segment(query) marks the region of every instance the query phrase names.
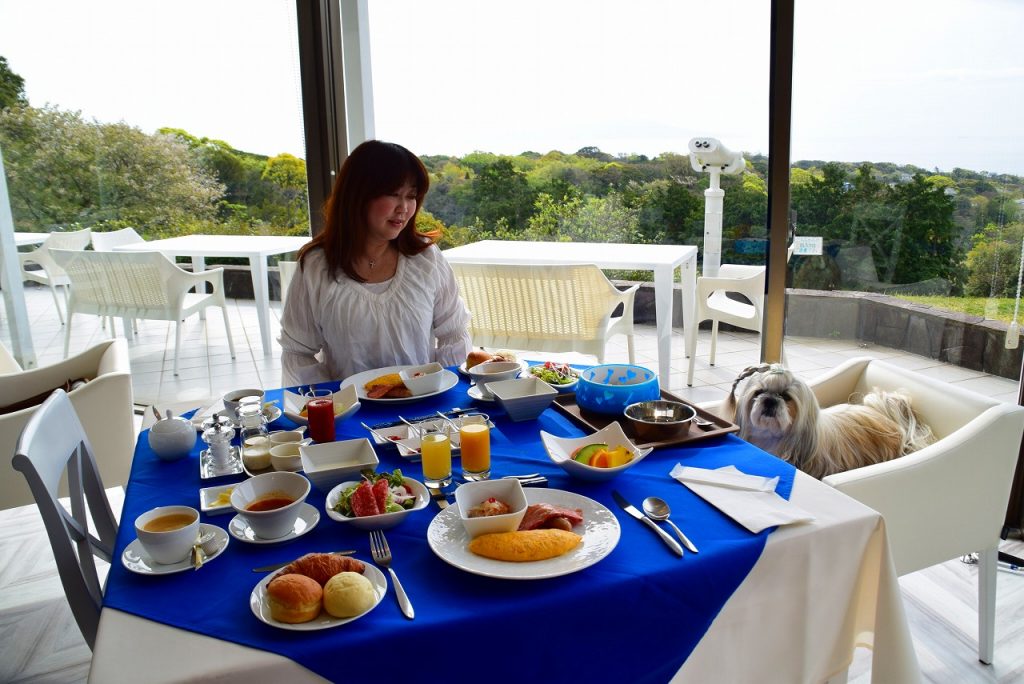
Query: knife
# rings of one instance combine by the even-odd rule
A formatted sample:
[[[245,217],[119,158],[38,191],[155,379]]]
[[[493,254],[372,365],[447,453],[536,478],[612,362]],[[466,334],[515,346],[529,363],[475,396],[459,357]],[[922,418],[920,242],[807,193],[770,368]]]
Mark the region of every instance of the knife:
[[[280,569],[290,564],[293,561],[288,561],[286,562],[253,568],[252,572],[268,572]],[[349,556],[355,554],[357,550],[345,550],[332,552],[335,555]]]
[[[618,505],[627,513],[634,518],[641,521],[649,527],[676,553],[680,556],[684,556],[684,551],[682,547],[657,525],[633,506],[620,494],[613,489],[612,495]]]

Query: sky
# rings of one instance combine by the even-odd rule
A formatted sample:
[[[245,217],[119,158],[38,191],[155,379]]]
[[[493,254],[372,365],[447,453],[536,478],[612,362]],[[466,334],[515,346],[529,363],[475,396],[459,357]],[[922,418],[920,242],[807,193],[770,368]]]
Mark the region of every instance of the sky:
[[[417,153],[462,155],[475,150],[512,154],[597,147],[612,154],[684,153],[691,136],[715,136],[731,149],[768,153],[768,0],[632,0],[628,3],[596,0],[368,0],[376,137],[402,143]],[[892,162],[948,171],[957,168],[1024,175],[1024,4],[1016,0],[796,0],[792,159]],[[25,80],[29,104],[77,110],[101,122],[124,121],[150,133],[165,125],[224,141],[239,149],[270,155],[287,152],[304,157],[294,6],[292,0],[100,0],[96,2],[0,0],[0,53]]]

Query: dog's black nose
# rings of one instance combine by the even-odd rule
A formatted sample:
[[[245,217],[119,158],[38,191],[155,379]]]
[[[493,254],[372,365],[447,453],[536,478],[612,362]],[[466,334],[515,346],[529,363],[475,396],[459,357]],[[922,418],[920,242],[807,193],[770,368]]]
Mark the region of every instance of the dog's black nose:
[[[762,397],[762,415],[765,417],[773,417],[775,414],[781,402],[780,403],[776,397]]]

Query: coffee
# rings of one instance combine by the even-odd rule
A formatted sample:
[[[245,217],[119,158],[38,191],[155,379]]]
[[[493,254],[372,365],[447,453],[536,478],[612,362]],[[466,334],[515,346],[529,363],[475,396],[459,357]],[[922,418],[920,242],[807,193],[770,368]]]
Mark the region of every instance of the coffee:
[[[267,511],[278,509],[293,503],[295,499],[279,493],[272,493],[256,500],[246,506],[245,510],[254,512]]]
[[[151,520],[144,525],[142,529],[148,532],[166,532],[179,529],[188,526],[195,520],[195,516],[189,514],[175,513],[158,517]]]

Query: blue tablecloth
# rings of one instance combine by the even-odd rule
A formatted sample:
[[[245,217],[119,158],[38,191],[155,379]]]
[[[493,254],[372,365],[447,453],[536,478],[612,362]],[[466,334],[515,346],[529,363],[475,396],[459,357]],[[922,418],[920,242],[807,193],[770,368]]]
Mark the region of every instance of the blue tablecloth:
[[[323,516],[316,530],[283,544],[251,545],[232,539],[228,550],[199,570],[161,576],[134,575],[116,561],[110,570],[104,605],[173,626],[279,653],[334,681],[376,681],[418,676],[426,665],[436,664],[435,677],[452,683],[482,679],[493,682],[542,680],[664,682],[678,669],[760,555],[770,530],[753,536],[667,475],[675,463],[710,468],[733,464],[746,473],[781,477],[778,492],[788,499],[794,476],[793,467],[731,436],[712,438],[685,448],[660,449],[610,483],[587,483],[571,479],[548,459],[539,438],[539,430],[573,437],[584,432],[551,408],[536,421],[512,423],[495,404],[471,401],[465,378],[444,394],[407,404],[365,402],[357,414],[338,425],[338,439],[368,437],[358,422],[375,423],[460,407],[476,407],[492,416],[492,476],[538,471],[550,478],[550,487],[574,491],[607,505],[620,521],[623,536],[615,550],[598,564],[569,576],[537,581],[512,581],[468,575],[434,556],[424,537],[437,505],[411,514],[403,524],[387,532],[397,572],[417,611],[413,622],[402,617],[390,586],[386,597],[372,613],[348,625],[313,633],[278,630],[255,619],[249,608],[249,594],[263,576],[252,572],[253,567],[290,560],[307,552],[355,548],[362,560],[370,559],[368,536]],[[155,505],[198,504],[198,489],[212,483],[199,480],[198,445],[189,459],[163,463],[150,451],[145,432],[140,436],[121,519],[116,558],[134,538],[133,519]],[[700,553],[678,558],[653,533],[614,505],[610,493],[614,487],[637,506],[648,494],[662,497]],[[411,477],[422,479],[421,466],[399,457],[393,447],[378,448],[381,470],[399,467]],[[202,521],[226,528],[232,515],[204,516]],[[307,501],[322,511],[325,496],[314,488]],[[293,427],[285,417],[271,427]],[[268,400],[281,397],[279,390],[268,392]]]

